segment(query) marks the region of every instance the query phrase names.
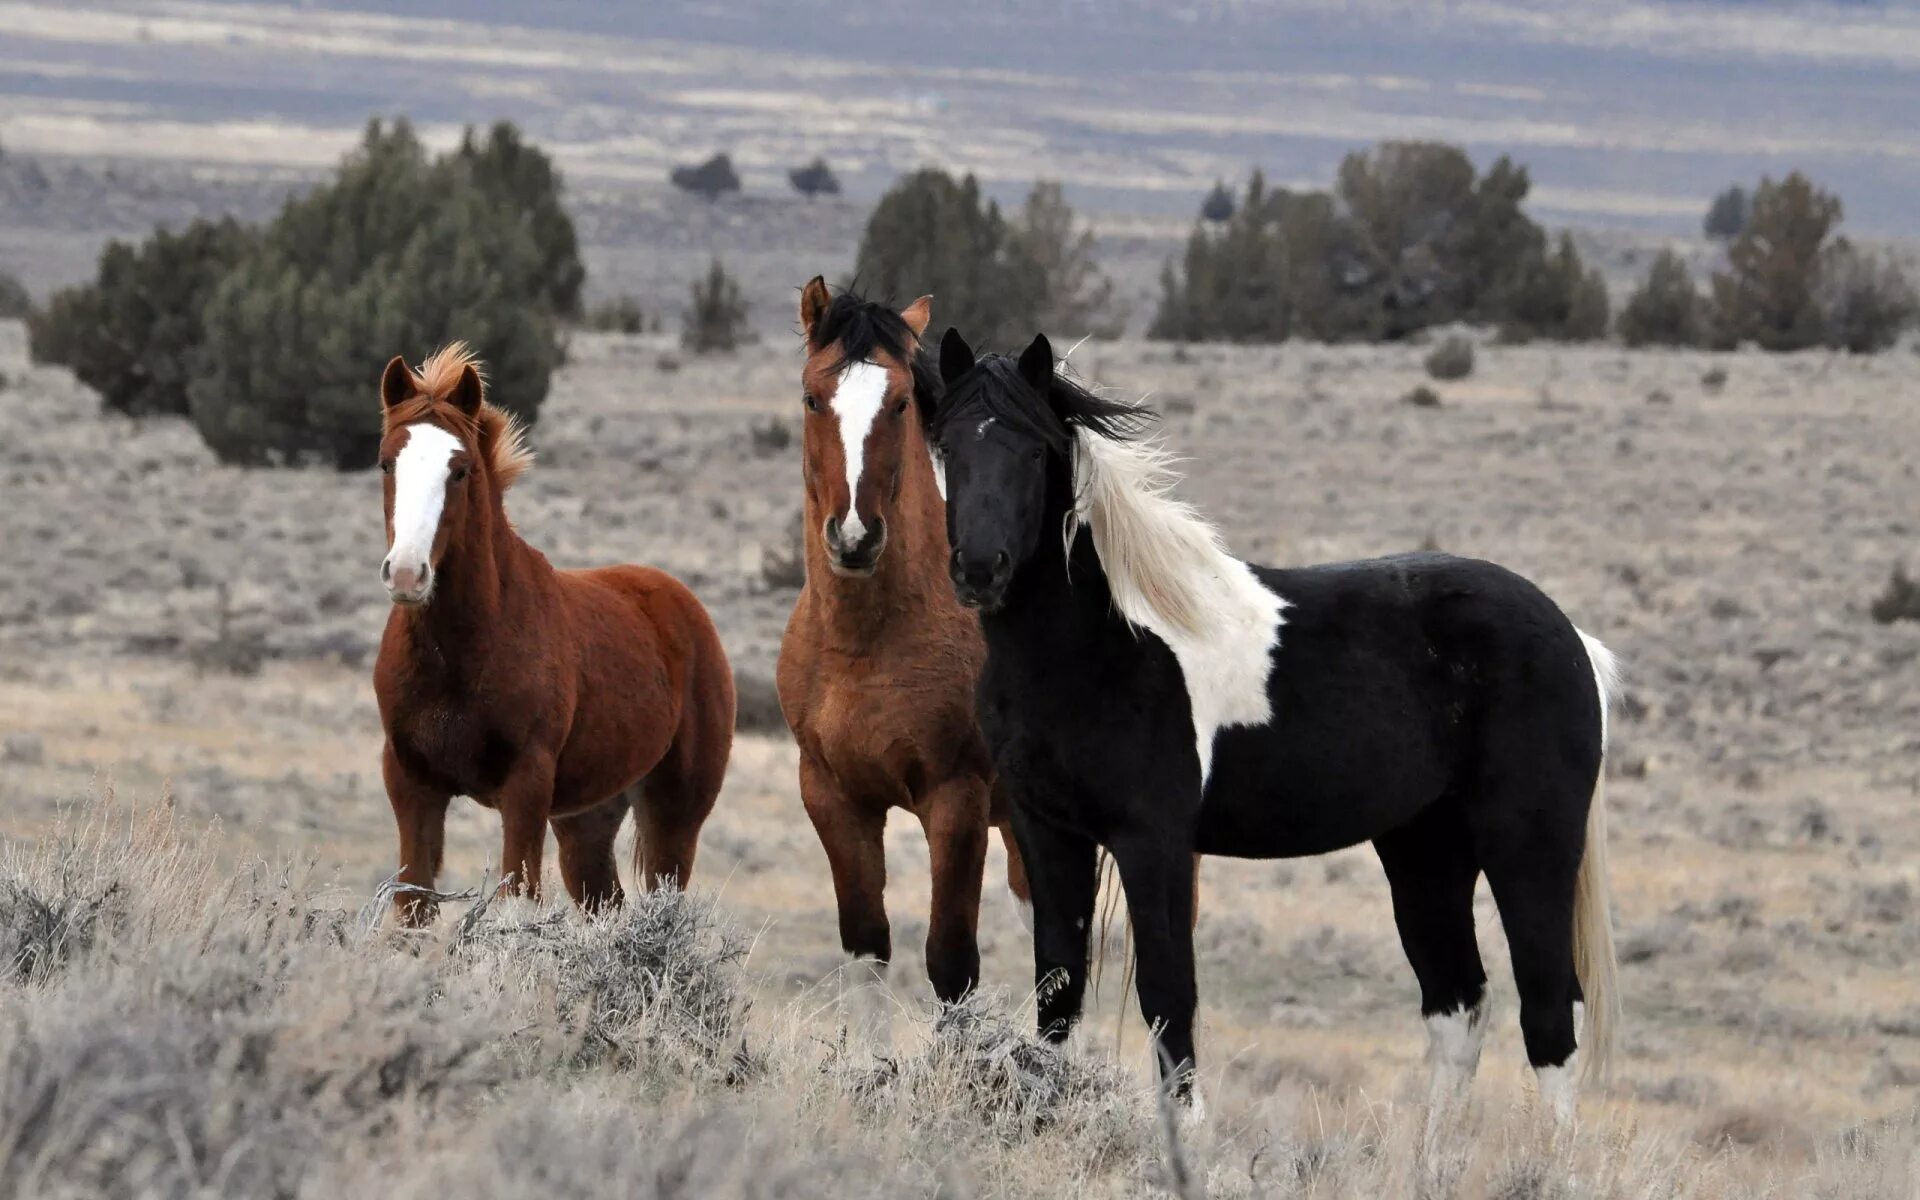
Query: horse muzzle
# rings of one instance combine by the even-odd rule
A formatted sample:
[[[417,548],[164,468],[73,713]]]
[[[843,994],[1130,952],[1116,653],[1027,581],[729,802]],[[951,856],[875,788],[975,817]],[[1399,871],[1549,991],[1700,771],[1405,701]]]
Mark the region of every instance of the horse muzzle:
[[[830,567],[837,576],[858,578],[869,577],[874,574],[878,560],[885,547],[886,529],[884,520],[876,517],[871,526],[864,526],[856,518],[844,524],[836,517],[829,517],[824,525],[823,538]]]
[[[431,596],[434,582],[434,573],[430,564],[396,567],[389,558],[382,563],[381,576],[392,602],[399,605],[414,606],[425,604]]]
[[[999,610],[1012,575],[1012,561],[1006,550],[997,551],[990,557],[966,554],[957,548],[950,559],[950,572],[957,598],[963,606],[989,612]]]

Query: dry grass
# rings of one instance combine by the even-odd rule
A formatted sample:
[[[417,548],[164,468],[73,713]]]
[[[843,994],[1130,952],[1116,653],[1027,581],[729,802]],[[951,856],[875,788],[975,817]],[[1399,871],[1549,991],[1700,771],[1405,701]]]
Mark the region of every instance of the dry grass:
[[[481,902],[423,935],[364,920],[357,904],[286,865],[217,872],[215,831],[180,828],[169,806],[125,806],[106,796],[77,812],[53,837],[0,854],[15,966],[0,989],[0,1194],[16,1197],[393,1196],[1054,1196],[1062,1194],[1363,1197],[1909,1197],[1920,1177],[1914,1121],[1891,1121],[1813,1140],[1762,1107],[1728,1112],[1700,1126],[1644,1127],[1603,1102],[1576,1133],[1554,1136],[1528,1106],[1488,1106],[1429,1122],[1425,1111],[1323,1086],[1309,1069],[1221,1075],[1206,1122],[1159,1114],[1153,1093],[1091,1045],[1059,1050],[1033,1041],[1030,1010],[991,993],[949,1011],[907,1014],[908,1045],[883,1045],[856,1012],[872,993],[813,990],[783,1004],[762,1004],[748,940],[707,899],[675,893],[639,896],[610,918]]]

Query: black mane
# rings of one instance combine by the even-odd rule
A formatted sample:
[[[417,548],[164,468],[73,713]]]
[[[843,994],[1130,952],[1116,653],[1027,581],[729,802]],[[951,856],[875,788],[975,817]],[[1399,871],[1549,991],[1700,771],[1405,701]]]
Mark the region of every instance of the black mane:
[[[877,353],[884,353],[908,365],[912,374],[916,403],[925,426],[939,405],[944,388],[936,366],[899,312],[887,304],[871,301],[848,288],[837,293],[806,334],[811,349],[818,351],[837,345],[839,351],[834,370],[869,360]]]
[[[962,413],[990,417],[1004,425],[1040,439],[1058,454],[1070,454],[1076,429],[1083,429],[1112,441],[1132,441],[1143,435],[1159,418],[1150,408],[1098,396],[1071,375],[1057,370],[1051,377],[1048,396],[1039,395],[1020,372],[1016,359],[1008,354],[981,355],[972,369],[949,385],[929,429],[938,440],[949,423],[959,420]]]

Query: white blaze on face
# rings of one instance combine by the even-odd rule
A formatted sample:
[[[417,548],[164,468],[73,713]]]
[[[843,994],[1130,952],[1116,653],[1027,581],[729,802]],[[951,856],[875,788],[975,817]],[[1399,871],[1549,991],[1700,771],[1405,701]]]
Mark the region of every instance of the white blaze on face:
[[[408,426],[408,439],[395,459],[394,478],[393,540],[386,561],[395,568],[429,565],[443,510],[453,454],[463,449],[458,437],[439,427],[424,422]]]
[[[889,381],[887,370],[871,362],[860,362],[849,365],[842,374],[832,403],[838,420],[847,472],[849,502],[847,515],[842,527],[845,542],[857,545],[867,532],[858,512],[857,503],[867,437],[885,402]]]

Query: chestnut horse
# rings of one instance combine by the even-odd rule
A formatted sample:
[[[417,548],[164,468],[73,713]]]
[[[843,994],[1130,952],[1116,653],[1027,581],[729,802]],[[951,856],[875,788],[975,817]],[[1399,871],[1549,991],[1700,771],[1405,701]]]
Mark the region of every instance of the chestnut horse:
[[[929,319],[930,298],[923,297],[901,313],[846,292],[835,297],[818,276],[803,288],[799,312],[808,347],[803,373],[806,581],[783,638],[776,679],[781,706],[800,749],[799,784],[802,800],[830,861],[844,950],[886,964],[891,958],[891,936],[883,898],[885,875],[884,827],[891,808],[905,809],[919,819],[929,841],[933,898],[925,953],[931,984],[942,1001],[957,1000],[978,982],[977,924],[989,823],[999,826],[1008,856],[1008,887],[1025,907],[1027,884],[992,778],[991,760],[975,719],[975,686],[986,657],[976,617],[958,603],[948,576],[948,547],[942,490],[924,433],[938,377],[920,357],[917,345]]]
[[[655,569],[628,565],[560,572],[515,532],[504,511],[503,493],[528,469],[532,457],[512,416],[487,401],[478,362],[456,341],[413,370],[395,356],[382,376],[383,436],[380,448],[389,549],[380,571],[393,603],[373,675],[386,740],[382,771],[398,827],[401,883],[430,889],[441,864],[447,806],[454,795],[467,795],[502,816],[504,890],[539,895],[546,830],[552,824],[566,890],[586,910],[620,903],[622,894],[612,847],[628,808],[637,821],[636,870],[647,889],[666,878],[689,882],[699,833],[721,787],[734,732],[735,694],[730,668],[709,615],[683,584]],[[403,890],[394,900],[402,921],[420,925],[433,917],[433,905]]]

